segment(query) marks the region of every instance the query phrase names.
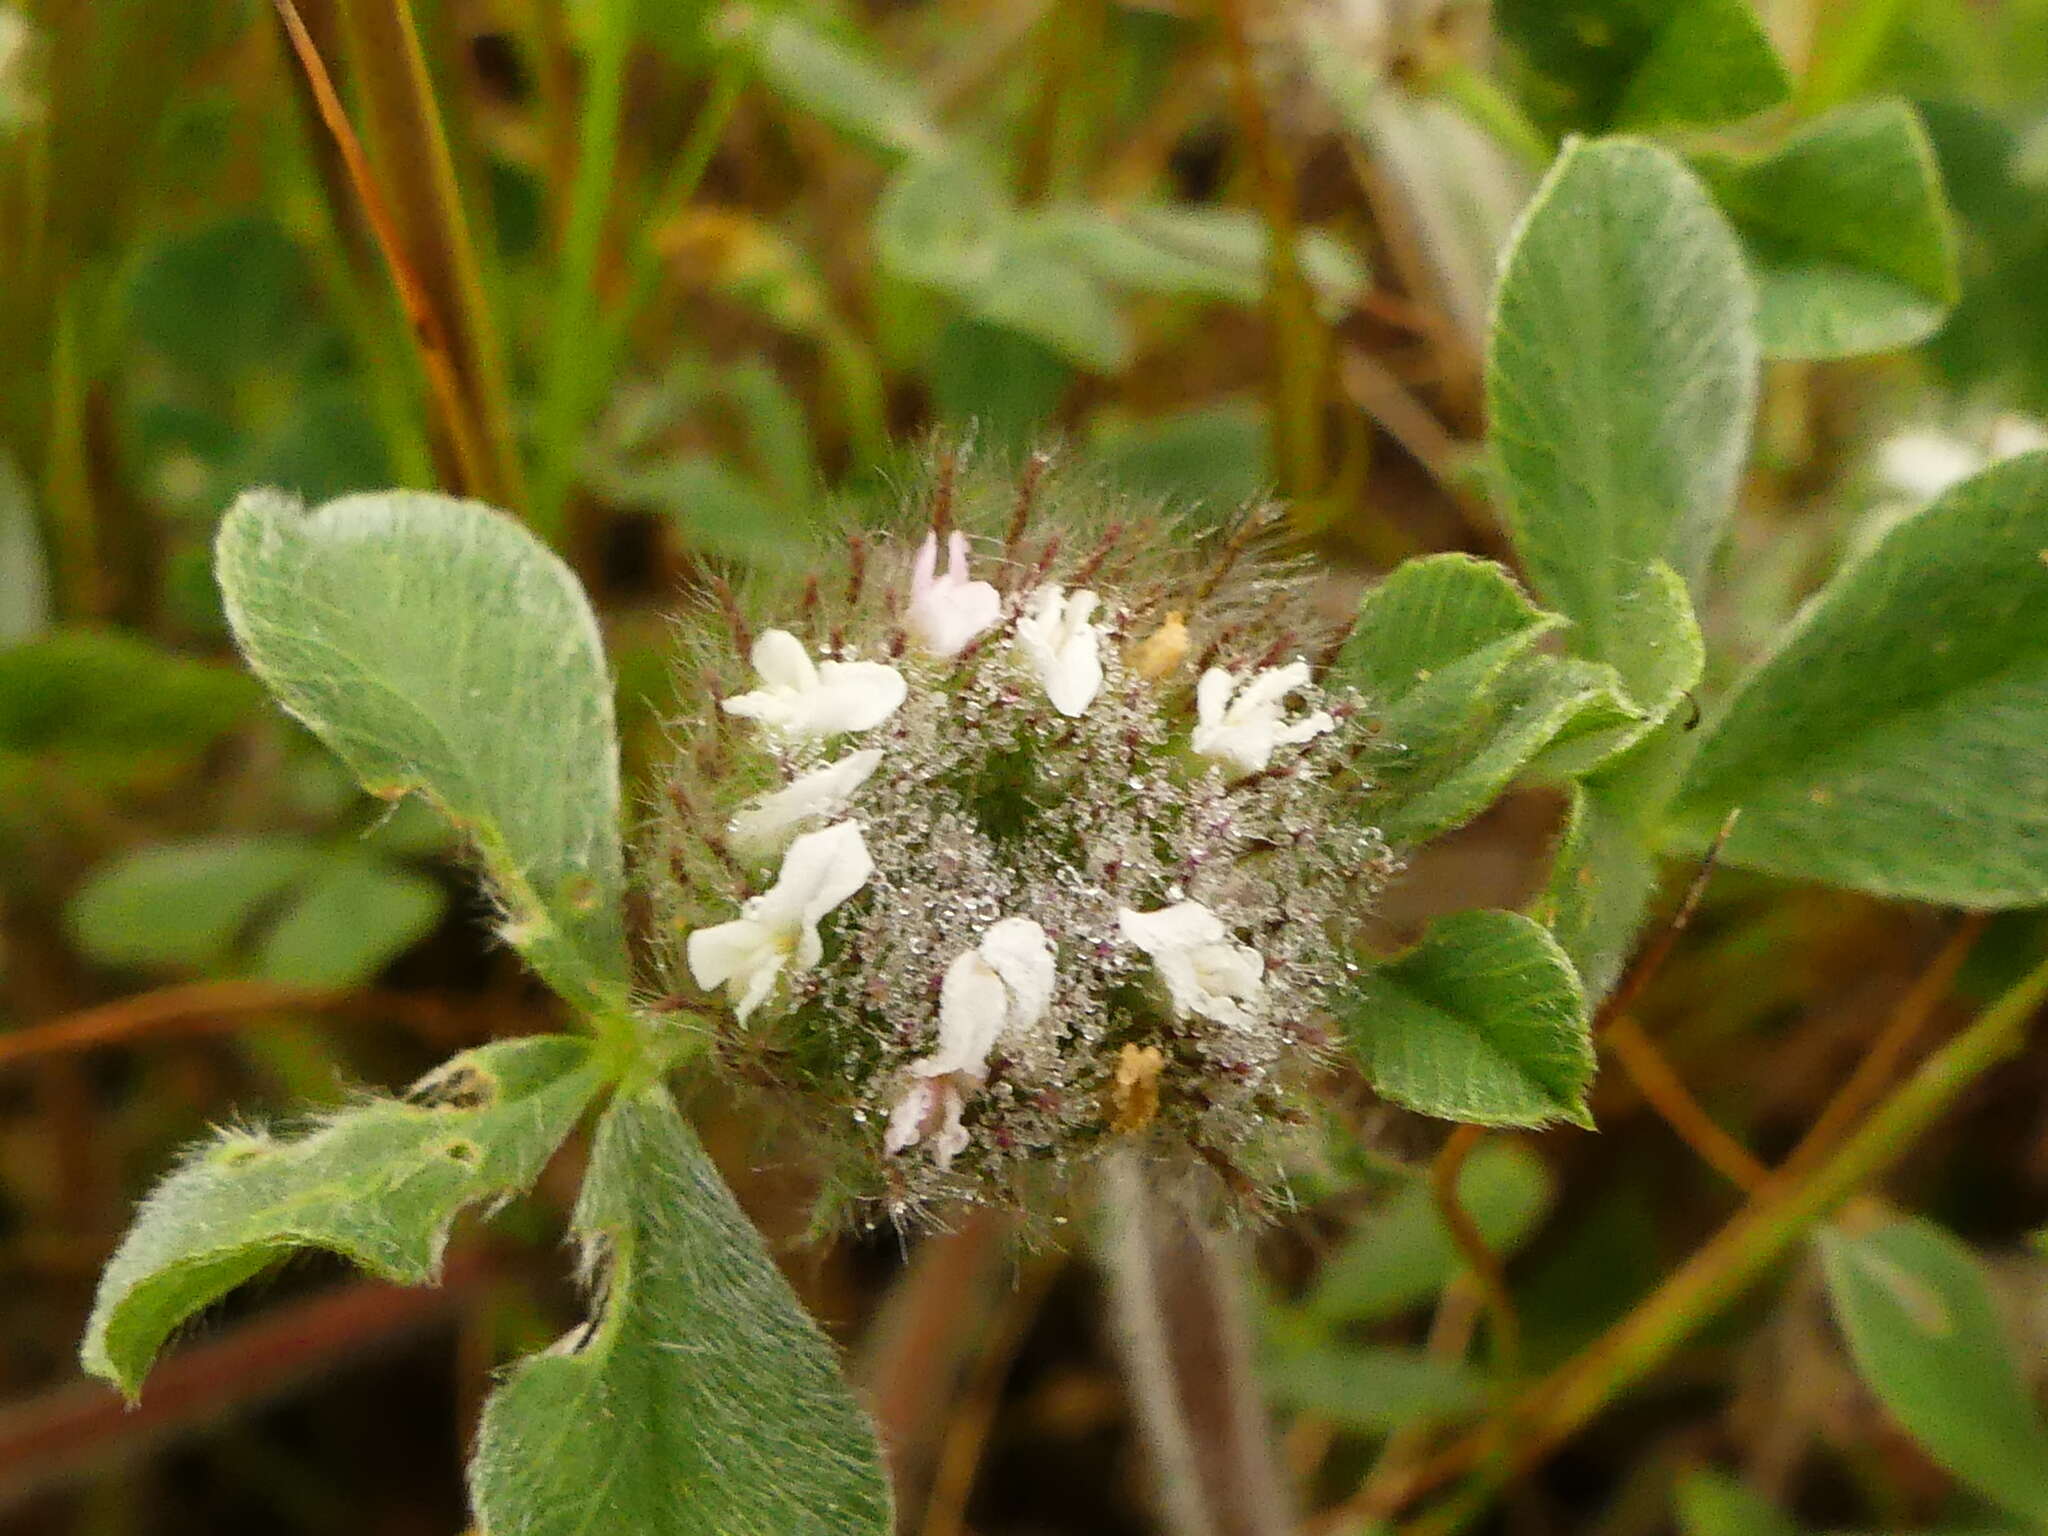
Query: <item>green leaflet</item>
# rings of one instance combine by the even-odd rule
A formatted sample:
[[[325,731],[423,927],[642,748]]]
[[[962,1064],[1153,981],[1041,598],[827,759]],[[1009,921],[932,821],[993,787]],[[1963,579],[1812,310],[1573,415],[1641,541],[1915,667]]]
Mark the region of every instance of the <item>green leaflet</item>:
[[[883,1536],[891,1529],[890,1496],[871,1426],[841,1379],[829,1344],[806,1316],[664,1088],[616,1101],[601,1123],[576,1220],[595,1292],[593,1321],[550,1352],[517,1365],[486,1408],[470,1476],[478,1525],[496,1536],[578,1536],[591,1531],[672,1536]]]
[[[1994,466],[1897,524],[1827,585],[1739,687],[1692,764],[1677,811],[1690,829],[1704,836],[1731,806],[1743,811],[1724,857],[1740,866],[1897,897],[1987,909],[2048,901],[2048,558],[2048,456],[2033,455]]]
[[[399,1099],[375,1099],[342,1111],[299,1138],[230,1131],[194,1151],[149,1197],[103,1275],[82,1349],[84,1367],[133,1397],[166,1338],[186,1320],[293,1248],[329,1248],[379,1276],[414,1285],[433,1279],[453,1220],[468,1205],[517,1193],[532,1183],[600,1083],[589,1042],[576,1037],[542,1036],[490,1045],[454,1058]]]
[[[1916,112],[1904,102],[1886,101],[1839,109],[1805,126],[1774,150],[1758,156],[1702,151],[1691,158],[1743,238],[1759,291],[1759,335],[1765,351],[1775,357],[1840,357],[1907,346],[1937,328],[1957,299],[1956,239],[1934,155]]]
[[[1833,1229],[1818,1236],[1830,1297],[1861,1374],[1892,1414],[1937,1461],[1982,1493],[2036,1528],[2048,1520],[2048,1431],[2015,1365],[2016,1352],[1972,1252],[1933,1223],[1913,1217],[1855,1236]]]
[[[555,988],[590,1012],[615,1015],[623,1006],[628,973],[619,903],[625,880],[619,834],[619,776],[610,686],[596,622],[572,573],[519,524],[481,504],[412,491],[350,496],[310,511],[275,491],[244,494],[221,523],[216,565],[230,620],[251,664],[283,705],[343,758],[372,792],[390,798],[418,790],[473,838],[508,917],[504,932]]]
[[[1615,666],[1638,705],[1660,716],[1697,677],[1699,641],[1680,586],[1698,583],[1732,508],[1757,388],[1754,291],[1735,235],[1696,178],[1671,154],[1649,144],[1620,140],[1569,144],[1540,187],[1510,248],[1498,292],[1486,378],[1493,447],[1514,542],[1538,590],[1574,622],[1571,645],[1579,655]]]
[[[1471,910],[1439,919],[1416,948],[1364,976],[1345,1006],[1345,1031],[1371,1082],[1384,1096],[1421,1113],[1478,1124],[1526,1126],[1561,1120],[1589,1126],[1584,1099],[1595,1069],[1583,994],[1568,957],[1544,928],[1519,913]]]
[[[1080,368],[1110,374],[1128,367],[1134,345],[1131,327],[1114,299],[1118,291],[1251,304],[1264,294],[1269,276],[1265,229],[1255,214],[1196,205],[1151,204],[1110,215],[1084,203],[1018,209],[991,168],[971,152],[919,156],[898,168],[876,213],[875,238],[884,267],[908,281],[943,292],[973,317],[1032,338]],[[1310,230],[1301,239],[1303,272],[1326,314],[1342,314],[1369,279],[1352,249],[1325,233]]]
[[[1266,224],[1254,211],[1195,204],[1147,203],[1112,214],[1084,202],[1030,210],[1019,216],[1027,240],[1119,288],[1171,297],[1206,298],[1253,306],[1265,296],[1270,270]],[[1298,252],[1304,274],[1326,315],[1342,315],[1369,283],[1369,274],[1354,250],[1326,232],[1303,231]]]
[[[1580,773],[1631,740],[1648,719],[1628,702],[1615,669],[1596,663],[1538,653],[1534,646],[1564,621],[1533,606],[1500,567],[1468,556],[1449,553],[1406,562],[1366,595],[1335,674],[1381,712],[1390,751],[1372,770],[1383,787],[1383,827],[1395,841],[1416,842],[1460,825],[1482,811],[1518,776],[1542,766]]]
[[[1495,8],[1496,24],[1535,73],[1528,90],[1534,106],[1544,118],[1567,128],[1594,131],[1716,125],[1751,115],[1787,99],[1792,85],[1749,0],[1500,0]]]

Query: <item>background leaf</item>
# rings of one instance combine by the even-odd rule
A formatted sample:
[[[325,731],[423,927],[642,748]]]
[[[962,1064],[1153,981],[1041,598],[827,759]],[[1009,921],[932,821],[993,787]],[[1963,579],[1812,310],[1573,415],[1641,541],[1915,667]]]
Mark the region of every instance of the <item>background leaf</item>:
[[[932,153],[942,142],[915,87],[858,53],[845,42],[813,26],[794,10],[779,10],[757,17],[746,7],[729,8],[722,23],[731,38],[750,58],[764,83],[783,98],[857,140],[886,151],[903,154]]]
[[[97,868],[65,909],[67,924],[80,950],[104,965],[219,968],[260,914],[276,905],[321,863],[321,851],[307,839],[284,833],[264,836],[229,836],[154,844]]]
[[[587,1041],[548,1035],[494,1044],[455,1058],[413,1088],[405,1100],[379,1099],[344,1110],[305,1136],[286,1140],[259,1133],[227,1132],[194,1151],[151,1195],[103,1275],[82,1349],[84,1367],[133,1397],[167,1336],[186,1320],[290,1250],[305,1247],[329,1248],[383,1278],[416,1285],[434,1278],[453,1219],[467,1205],[527,1188],[563,1138],[599,1083]]]
[[[601,1530],[711,1536],[885,1536],[891,1528],[889,1490],[870,1425],[841,1379],[830,1346],[804,1313],[664,1088],[616,1101],[600,1125],[576,1221],[594,1284],[593,1320],[561,1348],[518,1365],[486,1408],[470,1473],[479,1527],[531,1536],[573,1536]]]
[[[1744,812],[1724,855],[1738,865],[1892,896],[1977,907],[2024,905],[2048,900],[2048,626],[2048,455],[2031,455],[1992,467],[1896,525],[1828,584],[1741,685],[1692,763],[1679,811],[1700,831],[1738,804]]]
[[[1689,1475],[1679,1483],[1676,1500],[1678,1523],[1682,1536],[1800,1536],[1800,1527],[1768,1501],[1733,1479],[1715,1472],[1701,1471]]]
[[[624,877],[619,832],[619,777],[610,685],[595,621],[573,573],[518,524],[480,504],[409,491],[346,498],[310,511],[274,492],[252,492],[238,502],[221,525],[216,560],[228,613],[250,662],[283,704],[345,759],[372,792],[389,797],[420,790],[472,836],[509,916],[507,935],[559,991],[601,1012],[622,1007],[627,980],[620,902]]]
[[[1262,1370],[1270,1396],[1283,1407],[1321,1415],[1347,1428],[1367,1433],[1383,1433],[1408,1424],[1441,1424],[1473,1416],[1486,1405],[1485,1381],[1472,1367],[1454,1359],[1441,1359],[1413,1349],[1355,1346],[1288,1348],[1269,1353]]]
[[[1559,126],[1590,131],[1712,125],[1743,118],[1787,99],[1791,83],[1749,0],[1502,0],[1495,6],[1496,24],[1535,75],[1528,91],[1539,112]]]
[[[1843,108],[1803,127],[1775,149],[1757,156],[1702,151],[1691,159],[1741,234],[1759,292],[1758,333],[1764,352],[1777,357],[1841,357],[1907,346],[1936,330],[1958,297],[1955,238],[1931,145],[1912,107],[1894,100]]]
[[[2048,1521],[2048,1430],[2015,1364],[2015,1351],[1973,1254],[1948,1234],[1925,1219],[1900,1220],[1857,1235],[1829,1229],[1818,1238],[1831,1301],[1863,1377],[1891,1413],[1938,1462],[1983,1494],[2035,1526]]]
[[[256,954],[255,972],[269,980],[315,988],[341,988],[369,981],[436,927],[447,904],[441,887],[429,877],[377,858],[330,853],[262,938]]]
[[[12,456],[0,450],[0,647],[32,638],[46,628],[50,617],[49,582],[41,535],[29,489]]]
[[[1486,381],[1493,442],[1512,534],[1536,588],[1576,623],[1570,642],[1578,654],[1614,665],[1644,707],[1659,711],[1688,686],[1689,618],[1663,565],[1697,583],[1731,511],[1757,387],[1754,293],[1735,237],[1697,179],[1669,154],[1648,144],[1616,141],[1569,145],[1541,186],[1509,251],[1499,289]]]
[[[29,754],[52,753],[123,760],[139,754],[196,750],[245,719],[259,695],[251,680],[227,668],[180,657],[130,634],[90,629],[60,629],[0,651],[0,750]]]
[[[1374,1322],[1400,1314],[1438,1295],[1466,1266],[1444,1223],[1426,1178],[1406,1180],[1356,1225],[1341,1249],[1328,1260],[1305,1304],[1306,1313],[1327,1323]],[[1540,1223],[1553,1201],[1553,1182],[1544,1163],[1527,1149],[1506,1141],[1487,1141],[1475,1150],[1460,1172],[1457,1187],[1460,1202],[1496,1254],[1511,1256]]]
[[[1559,1119],[1589,1125],[1584,1099],[1594,1068],[1581,987],[1566,955],[1545,929],[1517,912],[1474,911],[1454,914],[1435,922],[1417,948],[1365,975],[1345,1005],[1345,1030],[1375,1089],[1405,1107],[1442,1118],[1492,1125],[1536,1125]]]

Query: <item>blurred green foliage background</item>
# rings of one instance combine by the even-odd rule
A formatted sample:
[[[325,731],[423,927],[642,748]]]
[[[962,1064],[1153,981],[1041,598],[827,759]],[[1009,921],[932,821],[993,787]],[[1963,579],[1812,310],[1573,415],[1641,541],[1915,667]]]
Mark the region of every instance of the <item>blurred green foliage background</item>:
[[[1210,0],[924,0],[732,6],[659,0],[299,0],[300,35],[254,0],[13,0],[0,10],[0,1527],[111,1536],[214,1530],[423,1533],[460,1530],[459,1446],[496,1361],[554,1336],[575,1313],[554,1233],[572,1180],[548,1179],[501,1236],[464,1238],[444,1292],[402,1295],[308,1263],[226,1309],[126,1416],[71,1363],[94,1277],[151,1177],[204,1127],[406,1080],[458,1046],[547,1026],[550,1003],[487,938],[475,889],[438,823],[369,801],[313,742],[268,708],[227,650],[208,539],[238,489],[271,483],[314,500],[388,484],[457,489],[521,513],[577,567],[605,618],[633,776],[679,700],[664,659],[665,612],[715,570],[801,559],[801,544],[891,499],[934,431],[1002,456],[1052,442],[1113,488],[1210,517],[1274,492],[1330,566],[1333,600],[1409,553],[1503,549],[1475,448],[1489,288],[1498,248],[1562,134],[1628,129],[1686,149],[1769,265],[1842,296],[1842,347],[1811,336],[1769,371],[1755,462],[1709,628],[1710,665],[1724,677],[1939,466],[1979,464],[2048,413],[2048,2],[2034,0]],[[1015,1259],[981,1218],[906,1253],[891,1236],[789,1251],[792,1278],[850,1351],[898,1451],[908,1530],[1007,1533],[1147,1530],[1141,1471],[1086,1267],[1049,1254]],[[1980,1510],[1855,1382],[1809,1266],[1736,1312],[1503,1506],[1516,1532],[1955,1527]],[[1279,1424],[1308,1505],[1368,1518],[1352,1493],[1389,1440],[1479,1412],[1484,1390],[1416,1345],[1455,1321],[1454,1259],[1422,1174],[1443,1133],[1337,1083],[1331,1155],[1294,1218],[1263,1235]],[[1638,1011],[1693,1094],[1766,1159],[1794,1143],[1945,938],[1941,915],[1726,874]],[[1467,1166],[1467,1203],[1510,1269],[1534,1370],[1621,1317],[1729,1212],[1732,1194],[1611,1071],[1595,1104],[1603,1130],[1500,1140]],[[2048,1071],[2013,1064],[1913,1158],[1902,1184],[1987,1255],[2029,1389],[2044,1364],[2043,1260],[2024,1238],[2048,1219]],[[1834,108],[1910,102],[1953,206],[1962,286],[1952,311],[1908,228],[1856,250],[1812,245],[1792,186],[1744,179],[1743,163]],[[1555,797],[1525,793],[1419,856],[1380,922],[1391,942],[1437,912],[1527,899],[1559,822]],[[707,1137],[771,1237],[793,1238],[806,1202],[800,1147],[761,1150],[741,1110],[706,1097]],[[2042,925],[2023,914],[1989,924],[1935,1015],[1965,1012],[2039,948]]]

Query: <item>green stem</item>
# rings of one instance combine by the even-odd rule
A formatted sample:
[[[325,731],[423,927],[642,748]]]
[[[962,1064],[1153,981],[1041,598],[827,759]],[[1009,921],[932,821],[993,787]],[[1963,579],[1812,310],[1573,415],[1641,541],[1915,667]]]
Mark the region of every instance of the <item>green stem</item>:
[[[1773,1176],[1735,1219],[1634,1311],[1531,1395],[1530,1407],[1473,1444],[1474,1460],[1483,1462],[1465,1488],[1428,1516],[1404,1528],[1404,1536],[1449,1536],[1485,1510],[1491,1495],[1510,1477],[1540,1461],[1626,1389],[1664,1362],[1707,1321],[1767,1273],[1788,1250],[1851,1195],[1891,1167],[1972,1084],[2022,1047],[2029,1021],[2048,998],[2048,960],[2043,961],[2004,993],[1894,1091],[1831,1156],[1802,1177]]]
[[[694,196],[722,138],[746,81],[745,67],[735,55],[721,61],[707,97],[665,181],[651,205],[632,259],[626,296],[605,322],[601,355],[607,365],[615,369],[623,358],[631,325],[653,295],[660,273],[660,246],[655,234],[681,211]]]
[[[536,445],[536,482],[531,519],[543,536],[559,542],[565,530],[567,501],[574,479],[598,360],[593,341],[599,338],[597,280],[605,224],[615,180],[625,97],[625,77],[633,30],[634,0],[605,0],[591,8],[589,79],[580,119],[578,161],[564,233]]]

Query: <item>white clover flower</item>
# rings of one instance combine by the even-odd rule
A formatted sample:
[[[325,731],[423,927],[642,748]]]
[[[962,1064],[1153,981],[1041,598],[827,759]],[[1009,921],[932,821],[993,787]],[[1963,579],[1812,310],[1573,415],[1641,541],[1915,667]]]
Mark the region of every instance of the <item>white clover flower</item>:
[[[790,745],[821,740],[838,734],[869,730],[891,717],[902,704],[908,691],[906,682],[894,668],[879,662],[813,662],[800,640],[786,630],[772,629],[762,633],[751,650],[751,661],[764,687],[723,701],[723,708],[730,714],[756,720],[770,736]]]
[[[1894,488],[1917,500],[1930,500],[1985,467],[1986,457],[1981,448],[1944,433],[1918,429],[1898,433],[1879,445],[1878,460],[1880,473]]]
[[[662,936],[684,935],[663,958],[687,1008],[687,977],[722,991],[708,1054],[747,1091],[800,1104],[810,1145],[829,1161],[825,1198],[905,1224],[964,1199],[1031,1213],[1092,1161],[1122,1148],[1165,1162],[1229,1200],[1256,1198],[1301,1123],[1334,1037],[1331,1014],[1352,976],[1346,945],[1396,861],[1378,829],[1371,769],[1378,739],[1368,702],[1305,662],[1264,666],[1279,637],[1308,657],[1335,653],[1335,626],[1258,520],[1203,531],[1089,503],[1036,472],[1011,486],[936,492],[926,526],[961,522],[962,537],[857,535],[833,545],[776,594],[765,575],[746,600],[774,604],[756,618],[735,597],[685,616],[688,667],[763,729],[735,731],[710,709],[684,710],[645,870]],[[1004,557],[974,582],[967,551],[999,536]],[[778,883],[759,895],[751,871],[788,844]],[[831,734],[880,726],[870,740],[826,750]],[[819,665],[819,655],[892,659]]]
[[[943,576],[937,575],[937,534],[928,534],[920,548],[912,572],[911,596],[905,614],[905,627],[912,640],[930,654],[944,658],[956,657],[971,641],[991,628],[1001,616],[1002,599],[993,584],[969,579],[967,566],[968,544],[965,534],[956,530],[949,536],[949,567]]]
[[[1264,961],[1257,951],[1231,939],[1220,917],[1198,902],[1184,901],[1150,913],[1122,907],[1117,915],[1122,936],[1149,956],[1175,1008],[1183,1016],[1197,1016],[1239,1028],[1254,1023],[1264,987]]]
[[[1310,681],[1308,663],[1298,660],[1285,666],[1256,672],[1242,683],[1229,671],[1214,667],[1204,673],[1197,686],[1197,724],[1191,739],[1192,750],[1240,776],[1264,771],[1281,745],[1299,745],[1334,729],[1335,719],[1323,709],[1291,721],[1284,716],[1287,696]]]
[[[1068,596],[1058,584],[1047,584],[1033,592],[1015,626],[1016,641],[1056,710],[1070,718],[1082,715],[1099,694],[1104,682],[1100,629],[1089,620],[1101,600],[1093,591],[1077,591]]]
[[[796,838],[785,855],[776,885],[744,903],[740,918],[689,934],[687,952],[690,971],[700,987],[726,987],[737,1017],[743,1022],[765,1002],[779,977],[811,970],[824,955],[818,923],[865,886],[875,870],[858,822],[845,822]]]
[[[1877,455],[1879,475],[1895,489],[1915,501],[1931,500],[1992,464],[2024,453],[2048,448],[2048,426],[2034,419],[2009,412],[1995,417],[1978,440],[1927,428],[1913,428],[1894,434],[1879,445]]]
[[[943,1123],[933,1144],[934,1161],[945,1168],[964,1147],[968,1136],[960,1122],[966,1093],[987,1078],[989,1052],[1000,1042],[1023,1036],[1044,1021],[1056,987],[1056,960],[1044,928],[1030,919],[1008,918],[993,925],[975,948],[959,954],[948,967],[940,987],[938,1049],[908,1066],[915,1079],[891,1112],[883,1149],[891,1155],[905,1150],[923,1138],[936,1112]]]
[[[878,749],[864,749],[799,776],[782,789],[758,798],[730,820],[729,835],[734,851],[747,858],[766,858],[782,851],[800,828],[811,822],[829,820],[840,813],[883,760]]]

